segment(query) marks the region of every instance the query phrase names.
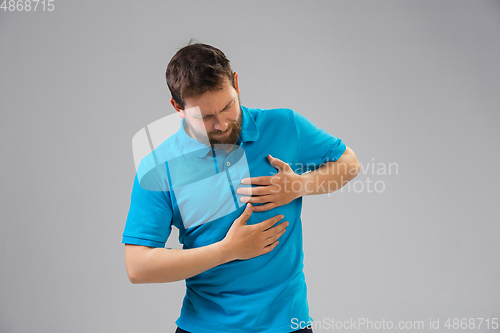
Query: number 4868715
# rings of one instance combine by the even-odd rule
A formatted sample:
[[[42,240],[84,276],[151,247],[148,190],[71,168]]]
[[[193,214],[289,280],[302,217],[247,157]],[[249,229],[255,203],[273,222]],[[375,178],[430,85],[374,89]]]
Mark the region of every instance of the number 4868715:
[[[37,11],[35,10],[42,11],[54,11],[55,7],[54,6],[54,0],[4,0],[1,5],[0,9],[4,11]]]

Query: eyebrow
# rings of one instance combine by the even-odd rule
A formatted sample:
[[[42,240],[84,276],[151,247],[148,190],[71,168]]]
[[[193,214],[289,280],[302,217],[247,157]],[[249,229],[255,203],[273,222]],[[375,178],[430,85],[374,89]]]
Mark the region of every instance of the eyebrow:
[[[233,102],[234,102],[235,98],[233,98],[220,112],[224,111],[225,110],[230,107]],[[215,115],[213,114],[203,114],[202,112],[201,116],[203,117]]]

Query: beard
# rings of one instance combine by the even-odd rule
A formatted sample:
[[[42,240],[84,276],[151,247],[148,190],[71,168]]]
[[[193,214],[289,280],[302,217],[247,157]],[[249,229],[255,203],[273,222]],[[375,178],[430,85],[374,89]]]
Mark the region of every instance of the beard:
[[[230,132],[225,136],[221,138],[216,137],[213,135],[217,135],[225,132],[217,131],[208,133],[209,144],[213,146],[218,145],[234,145],[239,138],[241,132],[242,120],[242,113],[240,107],[240,112],[237,119],[226,129]]]
[[[209,146],[219,149],[226,149],[235,144],[239,138],[241,132],[242,122],[242,114],[240,100],[238,95],[238,100],[240,111],[237,118],[234,122],[229,125],[226,131],[230,132],[223,137],[218,137],[214,136],[224,133],[223,131],[216,131],[208,133],[200,133],[195,130],[187,121],[186,126],[197,140]],[[206,141],[208,136],[208,142]]]

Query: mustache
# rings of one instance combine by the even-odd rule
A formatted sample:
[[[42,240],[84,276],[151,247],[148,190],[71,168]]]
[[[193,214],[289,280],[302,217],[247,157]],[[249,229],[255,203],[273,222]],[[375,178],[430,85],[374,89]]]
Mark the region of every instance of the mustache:
[[[230,126],[232,127],[229,127],[225,130],[227,131],[218,131],[212,132],[209,134],[215,135],[219,135],[228,131],[232,129],[235,126]]]
[[[227,131],[215,131],[208,134],[212,135],[219,135],[227,132],[238,126],[238,120],[235,121],[229,126],[228,127],[226,130]]]

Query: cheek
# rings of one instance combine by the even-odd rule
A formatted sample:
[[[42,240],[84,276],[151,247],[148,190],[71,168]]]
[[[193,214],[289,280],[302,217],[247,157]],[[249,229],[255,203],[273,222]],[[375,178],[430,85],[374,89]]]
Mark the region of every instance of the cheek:
[[[237,120],[238,116],[238,112],[237,110],[233,112],[231,112],[228,116],[228,120],[231,122],[235,122]]]

